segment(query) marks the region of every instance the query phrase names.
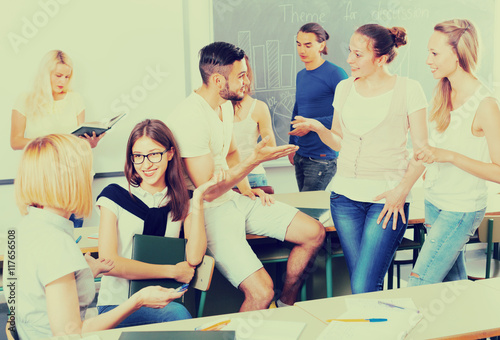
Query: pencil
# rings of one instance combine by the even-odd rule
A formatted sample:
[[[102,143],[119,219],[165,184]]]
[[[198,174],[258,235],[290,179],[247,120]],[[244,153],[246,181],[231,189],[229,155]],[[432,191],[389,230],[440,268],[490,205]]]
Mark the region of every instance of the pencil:
[[[222,329],[225,326],[230,323],[230,320],[226,320],[224,321],[223,321],[216,323],[215,324],[210,326],[203,329],[200,330],[202,331],[214,331]]]

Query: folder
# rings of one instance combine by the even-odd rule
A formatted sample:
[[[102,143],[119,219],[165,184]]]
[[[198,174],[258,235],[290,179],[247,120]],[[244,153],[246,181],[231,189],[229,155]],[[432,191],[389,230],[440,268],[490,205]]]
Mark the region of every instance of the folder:
[[[136,234],[133,238],[132,260],[135,260],[152,264],[165,265],[174,265],[185,260],[186,239],[182,238],[175,238]],[[129,280],[129,297],[144,287],[159,285],[166,288],[177,288],[182,284],[175,280],[165,278],[163,279],[156,279],[134,280]]]
[[[198,331],[145,331],[141,332],[122,332],[118,340],[164,340],[162,339],[183,340],[199,339],[208,340],[235,340],[235,331],[206,331],[202,332]]]
[[[185,252],[187,239],[181,238],[176,238],[146,235],[136,234],[133,238],[133,246],[131,259],[152,264],[167,265],[173,265],[186,260]],[[213,273],[215,261],[212,257],[205,255],[202,262],[197,268],[193,278],[190,283],[190,287],[204,291],[208,290]],[[173,279],[163,278],[165,279],[156,279],[134,280],[129,280],[129,297],[142,288],[153,285],[159,285],[166,288],[177,288],[182,284]],[[183,301],[179,298],[178,303]]]

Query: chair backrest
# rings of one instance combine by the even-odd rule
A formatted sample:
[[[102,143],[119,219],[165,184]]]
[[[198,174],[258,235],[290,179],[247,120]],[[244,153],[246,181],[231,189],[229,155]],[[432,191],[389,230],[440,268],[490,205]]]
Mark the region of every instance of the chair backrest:
[[[7,340],[19,340],[19,338],[16,330],[11,330],[11,326],[10,322],[7,322],[5,331],[6,331]]]
[[[201,264],[197,267],[193,278],[189,284],[194,288],[203,291],[207,291],[210,287],[214,269],[215,262],[214,258],[206,254],[203,259]]]
[[[260,189],[264,191],[265,193],[270,194],[274,194],[274,190],[272,186],[258,186],[251,189]],[[232,190],[236,192],[241,193],[238,188],[233,188]]]
[[[496,216],[492,217],[485,217],[478,228],[478,233],[480,243],[481,242],[486,243],[489,241],[487,240],[488,234],[488,225],[489,223],[493,223],[493,232],[492,243],[496,243],[500,242],[500,216]],[[493,222],[488,222],[491,220]]]

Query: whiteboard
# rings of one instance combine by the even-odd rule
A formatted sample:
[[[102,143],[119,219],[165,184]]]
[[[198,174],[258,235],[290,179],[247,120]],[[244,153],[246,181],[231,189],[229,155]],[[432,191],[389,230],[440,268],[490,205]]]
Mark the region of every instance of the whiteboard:
[[[317,22],[323,26],[330,35],[326,59],[341,67],[350,75],[350,68],[346,62],[350,37],[359,26],[369,23],[377,23],[387,27],[402,26],[407,30],[409,41],[407,45],[399,48],[399,54],[389,67],[391,72],[417,80],[422,86],[429,102],[436,83],[425,61],[427,57],[427,43],[435,25],[441,21],[457,18],[471,19],[479,30],[483,50],[478,76],[490,89],[494,87],[493,70],[494,23],[495,5],[494,0],[383,0],[376,1],[368,0],[261,0],[245,1],[213,0],[213,12],[214,40],[230,42],[242,48],[250,58],[254,74],[255,97],[267,103],[271,111],[274,132],[279,145],[288,144],[288,135],[295,97],[296,73],[305,67],[296,53],[296,34],[301,26],[309,22]]]

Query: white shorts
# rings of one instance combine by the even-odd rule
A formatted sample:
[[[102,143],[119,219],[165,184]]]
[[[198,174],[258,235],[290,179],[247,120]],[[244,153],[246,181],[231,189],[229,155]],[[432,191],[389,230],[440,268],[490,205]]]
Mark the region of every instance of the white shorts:
[[[208,253],[214,257],[219,271],[237,288],[244,280],[263,266],[251,248],[246,239],[247,233],[271,237],[284,242],[288,226],[299,210],[280,202],[276,202],[270,206],[263,206],[259,197],[252,201],[248,196],[238,195],[218,207],[205,208],[204,214],[207,237],[207,245]]]

